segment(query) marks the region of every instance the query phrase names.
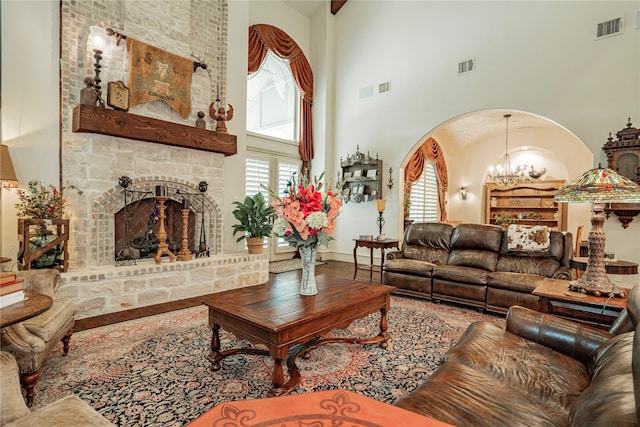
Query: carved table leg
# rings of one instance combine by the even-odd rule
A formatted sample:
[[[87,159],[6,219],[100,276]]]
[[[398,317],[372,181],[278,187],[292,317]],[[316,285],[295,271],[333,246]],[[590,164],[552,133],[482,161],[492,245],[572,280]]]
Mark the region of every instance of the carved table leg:
[[[211,349],[211,356],[213,356],[215,360],[219,355],[220,346],[220,342],[219,333],[220,325],[214,323],[212,330]],[[215,371],[220,370],[220,358],[215,362],[217,363],[212,362],[212,370]]]
[[[284,375],[282,359],[274,359],[274,369],[272,375],[272,384],[275,389],[283,388],[282,387],[284,384]]]
[[[388,330],[388,326],[387,311],[384,307],[380,309],[381,314],[380,325],[380,335],[383,339],[384,340],[380,343],[380,347],[384,349],[388,348],[388,343],[389,335],[387,331]]]

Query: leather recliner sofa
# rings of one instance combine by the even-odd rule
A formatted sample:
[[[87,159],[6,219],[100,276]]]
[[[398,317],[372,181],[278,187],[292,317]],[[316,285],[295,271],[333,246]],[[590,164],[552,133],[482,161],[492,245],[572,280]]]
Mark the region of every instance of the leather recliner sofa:
[[[406,229],[401,250],[388,253],[384,264],[383,283],[395,286],[397,292],[439,301],[451,301],[505,314],[510,306],[517,305],[538,309],[538,297],[531,294],[544,277],[569,280],[571,276],[569,264],[572,254],[572,233],[550,231],[548,249],[537,251],[518,250],[509,248],[507,231],[498,226],[479,224],[462,224],[454,226],[442,223],[413,223]]]
[[[452,349],[447,352],[440,367],[418,388],[395,402],[396,406],[460,427],[544,426],[583,427],[636,426],[640,424],[640,339],[637,335],[640,317],[640,285],[636,285],[629,293],[627,305],[609,331],[604,330],[517,306],[508,309],[506,331],[492,323],[483,321],[472,323]]]

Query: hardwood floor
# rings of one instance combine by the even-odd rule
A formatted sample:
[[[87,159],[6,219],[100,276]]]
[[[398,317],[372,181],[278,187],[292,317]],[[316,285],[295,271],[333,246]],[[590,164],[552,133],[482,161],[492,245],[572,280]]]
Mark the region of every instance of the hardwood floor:
[[[197,306],[201,304],[202,296],[192,298],[123,311],[94,317],[77,320],[73,331],[79,331],[112,324],[181,309]],[[316,274],[324,274],[337,277],[353,278],[354,268],[353,264],[345,262],[335,261],[327,261],[326,264],[316,266]],[[287,279],[293,277],[300,277],[302,270],[295,270],[290,272],[278,273],[279,274],[269,273],[270,279]],[[369,278],[366,271],[358,271],[357,280],[364,282],[369,282]],[[380,283],[380,273],[373,273],[373,283]]]

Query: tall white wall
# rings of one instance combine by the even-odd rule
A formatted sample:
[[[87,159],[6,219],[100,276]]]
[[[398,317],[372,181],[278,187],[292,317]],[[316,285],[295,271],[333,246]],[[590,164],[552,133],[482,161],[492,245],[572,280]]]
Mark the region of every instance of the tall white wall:
[[[532,113],[552,120],[579,138],[593,154],[594,164],[604,160],[601,150],[609,133],[624,128],[626,118],[631,116],[635,126],[640,125],[640,31],[636,29],[636,14],[640,8],[639,1],[507,2],[349,1],[335,17],[336,58],[335,117],[336,162],[360,145],[360,151],[378,153],[384,161],[385,183],[390,165],[396,172],[410,149],[426,134],[452,118],[466,113],[490,109],[515,109]],[[336,257],[349,260],[353,247],[352,239],[360,234],[376,234],[374,205],[365,204],[347,204],[339,218]],[[613,217],[606,222],[607,248],[622,259],[640,261],[640,238],[629,239],[629,235],[640,236],[640,219],[636,219],[625,231]],[[456,186],[470,166],[495,164],[497,157],[486,150],[469,148],[469,153],[448,158],[449,182]],[[396,186],[383,194],[390,202],[385,213],[387,236],[392,236],[400,220],[398,195],[403,190],[395,175]],[[622,16],[626,26],[623,34],[595,41],[596,23]],[[391,92],[359,100],[359,88],[391,81]],[[463,76],[457,76],[457,62],[473,57],[476,61],[476,71]],[[568,170],[586,170],[592,166],[582,155],[569,160]],[[467,212],[482,212],[481,198],[477,193],[465,207]],[[465,176],[477,187],[484,179],[485,168],[481,176]]]
[[[8,145],[18,179],[22,188],[26,188],[29,180],[39,180],[46,185],[59,186],[59,74],[57,65],[59,54],[59,17],[57,0],[38,1],[3,1],[0,6],[2,10],[1,37],[2,66],[1,95],[2,99],[1,122],[2,143]],[[0,213],[0,254],[15,260],[18,249],[17,234],[17,218],[14,206],[18,201],[16,190],[2,190]],[[3,264],[1,268],[10,269],[12,264]]]

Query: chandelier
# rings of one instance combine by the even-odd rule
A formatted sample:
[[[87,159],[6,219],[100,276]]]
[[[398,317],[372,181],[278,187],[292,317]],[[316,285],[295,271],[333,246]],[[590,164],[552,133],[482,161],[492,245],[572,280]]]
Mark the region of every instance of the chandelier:
[[[511,160],[508,151],[508,121],[512,114],[505,114],[504,116],[506,123],[505,146],[505,152],[502,163],[495,168],[492,165],[489,169],[489,179],[500,185],[513,185],[520,181],[521,177],[520,175],[514,172],[511,166]]]

